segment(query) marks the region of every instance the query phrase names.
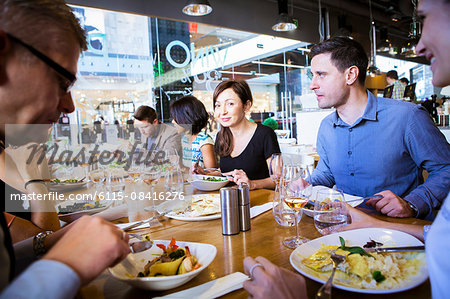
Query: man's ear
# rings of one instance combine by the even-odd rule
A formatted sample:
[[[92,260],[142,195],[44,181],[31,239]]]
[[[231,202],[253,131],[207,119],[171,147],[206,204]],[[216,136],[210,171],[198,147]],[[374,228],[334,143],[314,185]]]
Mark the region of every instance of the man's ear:
[[[156,117],[152,123],[153,125],[157,125],[159,123],[157,118]]]
[[[359,68],[356,66],[352,66],[348,68],[345,73],[346,79],[346,83],[347,85],[351,85],[358,79],[359,73]]]

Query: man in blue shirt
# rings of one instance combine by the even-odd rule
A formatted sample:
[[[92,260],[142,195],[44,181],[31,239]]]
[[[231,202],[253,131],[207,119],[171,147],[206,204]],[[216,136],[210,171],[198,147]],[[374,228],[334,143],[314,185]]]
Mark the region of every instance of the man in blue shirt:
[[[313,172],[309,181],[314,185],[336,186],[346,193],[361,196],[369,196],[377,193],[383,195],[382,199],[369,200],[366,204],[391,217],[416,217],[432,219],[450,190],[450,146],[431,120],[428,114],[422,107],[410,103],[376,97],[365,89],[364,85],[368,58],[361,45],[355,41],[345,37],[335,37],[314,46],[310,53],[313,76],[310,87],[316,94],[319,108],[336,108],[336,110],[322,121],[317,138],[317,149],[320,159],[317,167]],[[429,174],[425,184],[422,174],[424,168]]]
[[[86,42],[84,33],[69,7],[61,0],[10,0],[0,2],[0,171],[5,171],[4,141],[6,136],[11,137],[11,128],[5,124],[34,124],[49,125],[57,121],[61,113],[70,113],[74,111],[74,104],[71,97],[70,88],[76,80],[77,62],[81,51],[86,49]],[[73,298],[79,287],[89,282],[110,266],[114,265],[129,254],[128,235],[114,225],[105,221],[98,217],[84,217],[72,224],[54,233],[46,232],[12,246],[11,240],[2,210],[0,216],[0,298]],[[42,174],[37,167],[30,167],[24,155],[21,163],[16,163],[18,173],[25,181],[24,189],[31,193],[42,195],[49,195]],[[11,139],[27,135],[32,126],[21,127]],[[41,260],[31,263],[42,255]],[[9,142],[15,145],[22,144]]]
[[[450,275],[450,261],[447,257],[450,251],[450,194],[449,194],[431,227],[427,226],[386,222],[370,216],[354,208],[349,207],[352,224],[345,227],[347,230],[365,227],[380,227],[404,231],[426,242],[426,256],[432,291],[433,299],[441,299],[448,298],[450,293],[449,279]],[[441,87],[450,85],[450,57],[448,49],[450,45],[450,39],[441,37],[449,37],[450,33],[450,0],[420,0],[417,14],[424,19],[422,35],[415,52],[431,61],[433,76],[433,85]],[[253,298],[307,298],[305,279],[301,276],[295,273],[279,267],[262,257],[253,258],[247,257],[244,261],[245,272],[252,274],[252,280],[244,282],[244,287]]]

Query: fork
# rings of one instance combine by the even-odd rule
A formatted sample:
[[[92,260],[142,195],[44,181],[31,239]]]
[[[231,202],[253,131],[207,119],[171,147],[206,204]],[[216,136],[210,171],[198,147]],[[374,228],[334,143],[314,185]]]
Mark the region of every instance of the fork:
[[[136,253],[141,252],[148,249],[152,247],[153,243],[153,241],[151,240],[144,239],[145,234],[143,235],[142,235],[135,233],[128,233],[128,235],[135,238],[139,240],[139,242],[135,242],[129,245],[132,253]]]
[[[327,298],[331,298],[331,294],[332,284],[333,279],[337,266],[345,260],[345,256],[340,255],[333,253],[332,252],[331,256],[333,267],[331,275],[325,284],[320,288],[316,294],[316,299]]]

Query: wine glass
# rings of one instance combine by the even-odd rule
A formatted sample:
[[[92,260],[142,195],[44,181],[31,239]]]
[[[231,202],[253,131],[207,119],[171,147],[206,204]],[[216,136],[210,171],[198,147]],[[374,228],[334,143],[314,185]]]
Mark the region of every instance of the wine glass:
[[[314,223],[317,230],[323,235],[329,234],[333,233],[343,226],[347,225],[347,210],[344,198],[342,191],[330,189],[325,190],[318,190],[315,200],[314,209]]]
[[[283,165],[282,154],[280,153],[275,153],[271,155],[269,171],[270,178],[274,181],[276,185],[278,185],[281,177],[282,169]]]
[[[281,197],[281,190],[280,192],[281,187],[280,185],[276,185],[274,194],[273,203],[273,211],[272,211],[275,219],[278,224],[285,227],[289,227],[294,226],[294,219],[295,215],[293,211],[288,207]]]
[[[164,184],[165,190],[171,193],[175,193],[175,192],[179,193],[182,191],[183,185],[183,176],[181,171],[177,166],[176,170],[171,171],[167,171],[165,175]]]
[[[179,164],[180,158],[176,149],[167,149],[163,152],[165,152],[165,161],[169,162],[167,166],[166,164],[166,168],[170,171],[175,170],[181,165]]]
[[[284,165],[281,180],[281,191],[280,195],[286,205],[294,211],[294,225],[296,229],[296,236],[286,238],[283,242],[284,245],[289,248],[294,249],[300,245],[311,240],[299,235],[298,225],[302,217],[302,209],[309,200],[312,193],[312,186],[305,181],[309,176],[309,168],[296,165]]]
[[[135,153],[132,158],[131,164],[127,172],[130,177],[135,184],[140,181],[144,168],[144,162],[142,156],[143,154],[139,152],[140,153]]]

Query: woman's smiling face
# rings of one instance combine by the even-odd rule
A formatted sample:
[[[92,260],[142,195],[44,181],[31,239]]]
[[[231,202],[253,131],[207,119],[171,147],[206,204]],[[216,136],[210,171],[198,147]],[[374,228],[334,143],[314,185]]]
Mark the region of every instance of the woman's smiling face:
[[[215,117],[223,127],[232,127],[238,124],[245,118],[245,114],[251,106],[250,100],[244,105],[238,95],[230,87],[218,95],[215,103],[214,112]]]

